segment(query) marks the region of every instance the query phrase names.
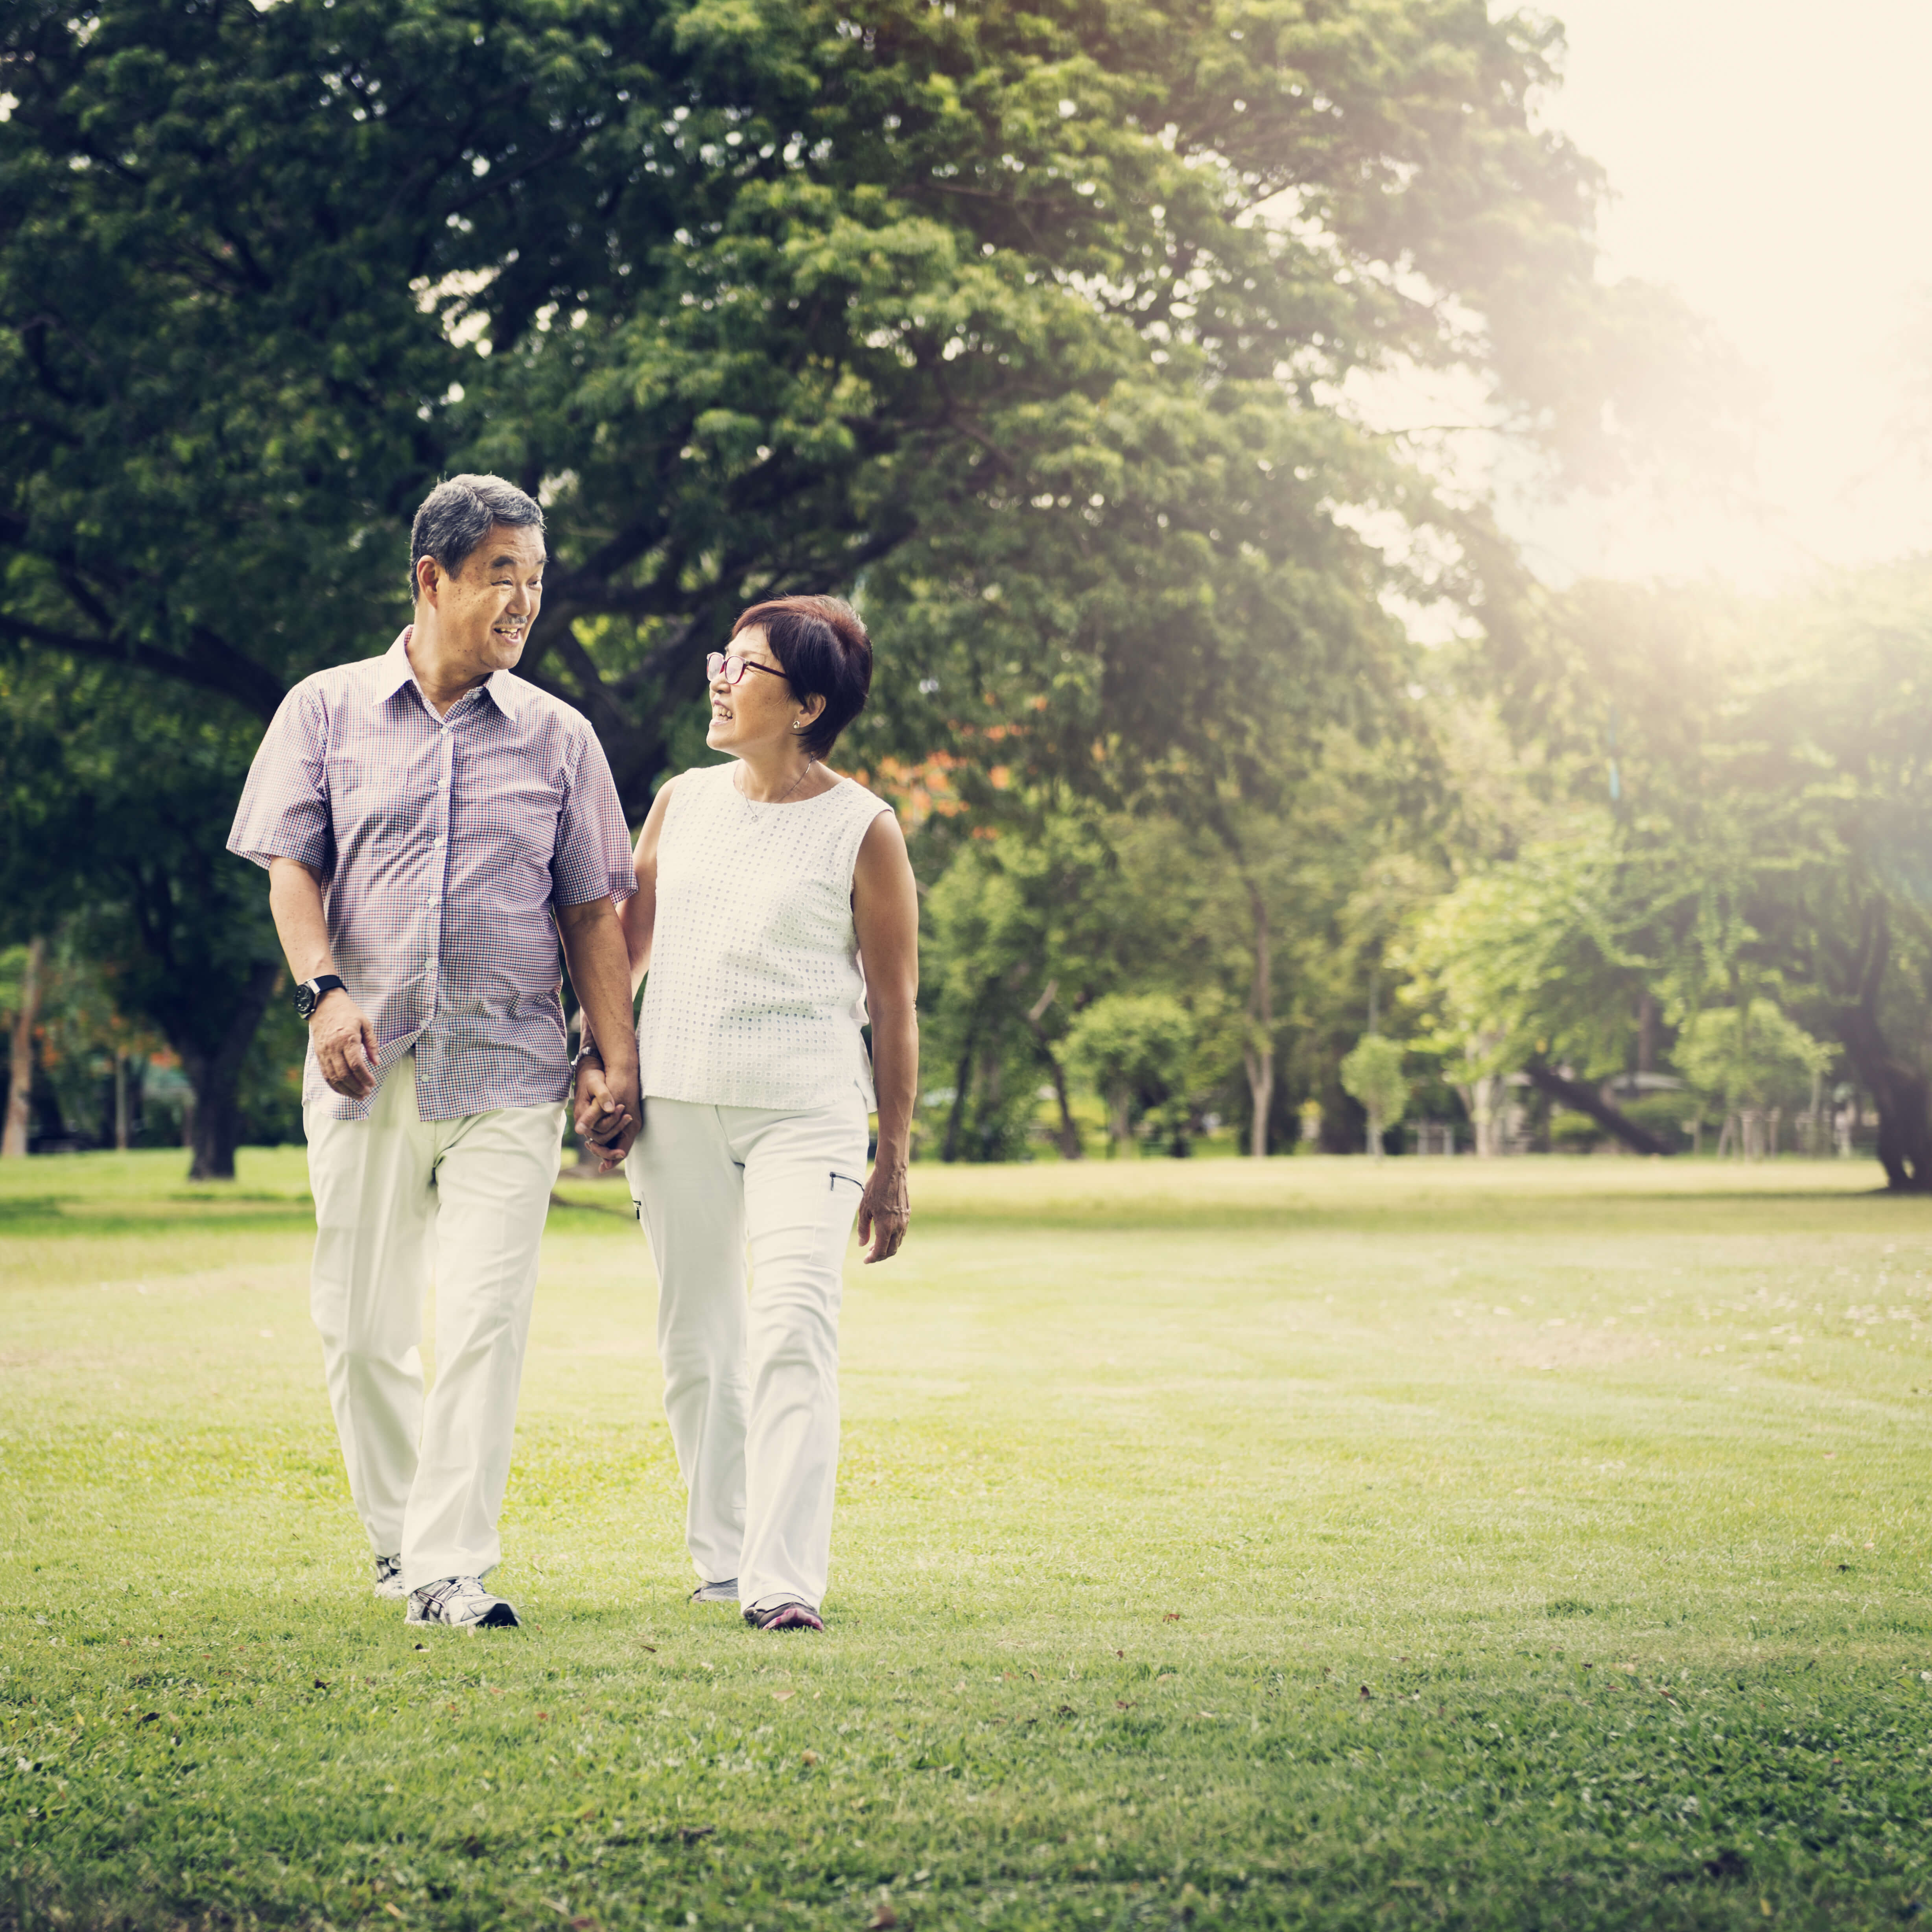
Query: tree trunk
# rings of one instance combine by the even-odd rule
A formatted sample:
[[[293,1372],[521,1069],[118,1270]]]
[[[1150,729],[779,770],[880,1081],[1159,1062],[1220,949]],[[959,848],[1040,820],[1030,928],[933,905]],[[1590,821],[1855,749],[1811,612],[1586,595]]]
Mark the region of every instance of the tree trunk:
[[[1889,955],[1888,924],[1882,907],[1872,906],[1866,910],[1852,999],[1840,1007],[1838,1033],[1862,1082],[1872,1095],[1880,1115],[1876,1153],[1890,1191],[1904,1193],[1932,1193],[1932,1094],[1925,1076],[1894,1055],[1884,1036],[1877,1017],[1878,1000]]]
[[[240,1126],[238,1086],[242,1064],[282,973],[278,962],[265,959],[256,965],[220,1041],[212,1052],[196,1044],[176,1043],[194,1094],[190,1143],[192,1154],[190,1180],[232,1180]]]
[[[1247,1040],[1244,1050],[1244,1066],[1250,1090],[1252,1109],[1250,1150],[1252,1157],[1264,1158],[1268,1152],[1269,1119],[1275,1082],[1274,1052],[1272,1035],[1271,936],[1265,906],[1257,886],[1246,881],[1253,926],[1253,968],[1247,1010]]]
[[[941,1154],[942,1161],[949,1164],[957,1162],[976,1047],[978,1028],[976,1015],[969,1028],[958,1063],[954,1096],[950,1108]]]
[[[1842,1016],[1840,1034],[1862,1083],[1871,1094],[1880,1113],[1876,1153],[1890,1191],[1906,1193],[1932,1193],[1932,1094],[1925,1077],[1892,1055],[1873,1014],[1862,1005]]]
[[[1549,1066],[1533,1063],[1524,1069],[1534,1088],[1547,1098],[1588,1116],[1636,1153],[1668,1156],[1672,1150],[1657,1136],[1606,1101],[1598,1090],[1586,1083],[1567,1078]]]
[[[0,1132],[0,1156],[25,1156],[28,1150],[27,1140],[32,1078],[37,1056],[34,1036],[41,994],[46,947],[45,938],[36,935],[27,946],[20,1005],[11,1036],[9,1079],[4,1128]]]
[[[1647,991],[1640,998],[1636,1013],[1636,1071],[1640,1074],[1651,1074],[1655,1071],[1660,1010],[1654,997]]]
[[[1068,1088],[1064,1071],[1044,1031],[1043,1018],[1057,994],[1058,980],[1050,980],[1040,998],[1024,1014],[1034,1037],[1036,1048],[1049,1071],[1058,1107],[1060,1124],[1055,1138],[1063,1157],[1071,1161],[1082,1159],[1084,1151],[1078,1126],[1071,1114]]]

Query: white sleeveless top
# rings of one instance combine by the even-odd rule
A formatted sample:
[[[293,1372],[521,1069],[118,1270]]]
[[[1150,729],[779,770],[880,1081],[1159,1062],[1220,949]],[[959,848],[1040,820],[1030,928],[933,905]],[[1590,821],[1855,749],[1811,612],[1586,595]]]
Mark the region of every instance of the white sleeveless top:
[[[861,1034],[865,989],[850,903],[856,856],[867,830],[890,806],[856,782],[842,778],[826,793],[793,803],[754,805],[736,788],[736,761],[678,776],[660,832],[652,951],[638,1028],[643,1094],[682,1101],[764,1108],[818,1108],[858,1088],[869,1109],[874,1103],[870,1066]]]

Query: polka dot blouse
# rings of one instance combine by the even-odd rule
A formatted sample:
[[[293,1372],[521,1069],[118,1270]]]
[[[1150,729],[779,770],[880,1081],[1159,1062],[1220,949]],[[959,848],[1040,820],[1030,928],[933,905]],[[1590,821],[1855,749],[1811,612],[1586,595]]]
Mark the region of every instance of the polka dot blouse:
[[[850,902],[859,847],[874,818],[891,807],[855,781],[841,779],[830,790],[798,802],[755,805],[736,788],[736,762],[690,770],[677,777],[660,835],[652,951],[638,1030],[644,1095],[709,1104],[806,1109],[830,1105],[855,1086],[874,1104],[871,1070],[861,1034],[865,990]]]

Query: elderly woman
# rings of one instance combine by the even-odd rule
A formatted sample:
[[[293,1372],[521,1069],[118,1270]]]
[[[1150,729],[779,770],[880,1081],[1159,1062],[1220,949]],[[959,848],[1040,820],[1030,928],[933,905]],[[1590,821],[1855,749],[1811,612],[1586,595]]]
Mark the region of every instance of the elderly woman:
[[[633,984],[649,973],[638,1034],[644,1119],[626,1166],[659,1276],[658,1332],[668,1420],[688,1493],[687,1545],[700,1581],[693,1601],[740,1604],[746,1621],[763,1630],[822,1630],[839,1434],[836,1343],[844,1253],[855,1215],[868,1263],[895,1255],[908,1228],[908,1136],[916,1081],[916,898],[903,836],[886,802],[822,762],[868,694],[872,646],[856,613],[836,598],[799,596],[754,605],[738,617],[726,652],[711,654],[710,746],[732,761],[684,772],[659,790],[634,850],[637,893],[624,909]],[[621,1144],[630,1118],[608,1096],[594,1049],[579,1068],[578,1123],[590,1138]],[[878,1114],[877,1156],[867,1174],[868,1112]],[[869,1063],[860,1027],[868,1014],[874,1050]]]

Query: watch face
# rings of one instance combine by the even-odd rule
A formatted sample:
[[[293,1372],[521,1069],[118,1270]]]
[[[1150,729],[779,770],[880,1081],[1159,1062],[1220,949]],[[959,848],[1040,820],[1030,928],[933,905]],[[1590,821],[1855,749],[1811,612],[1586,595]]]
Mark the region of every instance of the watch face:
[[[308,982],[303,982],[297,987],[295,994],[295,1004],[299,1016],[305,1019],[312,1016],[316,1004],[316,996],[313,987]]]

